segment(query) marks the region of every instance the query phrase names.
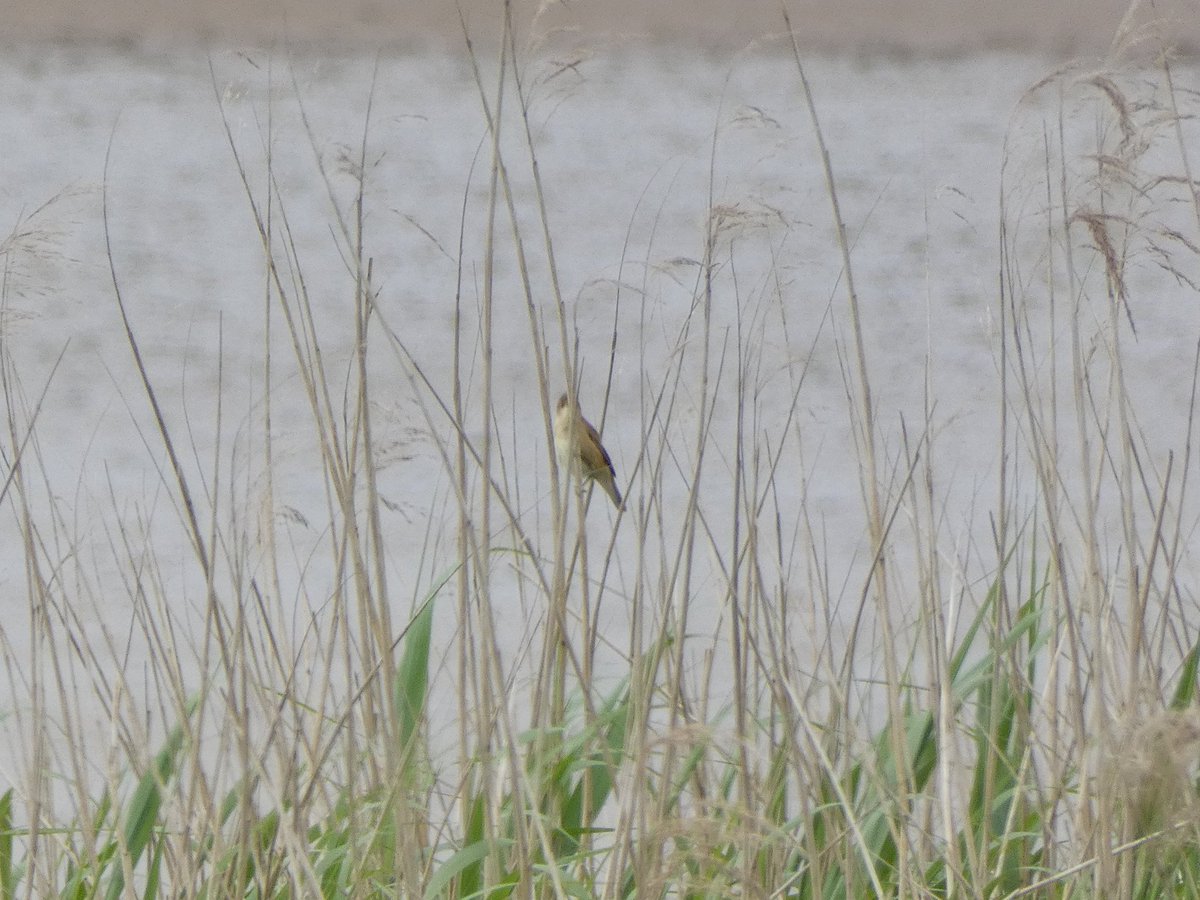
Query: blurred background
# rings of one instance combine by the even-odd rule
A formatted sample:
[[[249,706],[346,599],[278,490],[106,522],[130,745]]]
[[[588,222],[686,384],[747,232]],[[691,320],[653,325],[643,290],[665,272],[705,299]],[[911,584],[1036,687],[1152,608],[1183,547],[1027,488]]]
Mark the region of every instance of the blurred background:
[[[239,42],[280,38],[374,46],[400,46],[458,38],[460,8],[476,39],[497,28],[503,5],[495,0],[423,2],[419,0],[349,0],[332,4],[323,0],[151,0],[102,0],[84,5],[69,0],[14,0],[6,4],[5,39],[44,39],[172,42],[198,39]],[[1124,0],[857,0],[795,0],[787,5],[795,27],[807,48],[828,50],[879,47],[945,52],[969,49],[1037,49],[1066,53],[1104,52],[1118,32],[1141,26],[1152,17],[1166,22],[1170,42],[1192,48],[1200,38],[1200,21],[1183,1],[1131,4]],[[713,47],[742,44],[781,29],[781,4],[775,0],[579,0],[516,0],[512,8],[522,26],[539,17],[539,33],[582,32],[590,39],[643,37],[658,40],[691,39]]]

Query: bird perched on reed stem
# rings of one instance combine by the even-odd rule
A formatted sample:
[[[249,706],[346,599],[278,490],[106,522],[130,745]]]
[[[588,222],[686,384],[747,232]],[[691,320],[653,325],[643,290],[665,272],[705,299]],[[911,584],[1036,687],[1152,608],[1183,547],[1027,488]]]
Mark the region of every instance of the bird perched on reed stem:
[[[609,455],[603,447],[598,432],[582,415],[577,404],[571,406],[566,393],[558,401],[554,425],[554,438],[559,465],[562,470],[572,472],[583,481],[594,480],[610,497],[619,510],[622,506],[621,495],[615,483],[615,472]]]

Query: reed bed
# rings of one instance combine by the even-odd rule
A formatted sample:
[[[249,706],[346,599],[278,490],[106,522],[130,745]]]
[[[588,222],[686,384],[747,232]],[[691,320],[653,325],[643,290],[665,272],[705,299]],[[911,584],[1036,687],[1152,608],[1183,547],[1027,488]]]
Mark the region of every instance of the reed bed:
[[[1193,292],[1200,218],[1189,150],[1191,89],[1181,86],[1169,56],[1106,71],[1063,70],[1034,86],[1014,114],[1000,185],[999,264],[987,305],[994,321],[997,466],[980,494],[981,526],[960,542],[945,522],[944,474],[955,452],[939,443],[936,381],[916,348],[912,376],[929,384],[923,418],[910,422],[881,408],[854,261],[871,249],[851,244],[837,199],[837,155],[827,148],[799,49],[787,41],[798,103],[810,113],[818,164],[826,174],[830,250],[843,264],[818,327],[835,331],[846,429],[861,489],[861,552],[841,571],[823,533],[804,454],[810,344],[788,345],[796,365],[768,373],[759,348],[769,335],[789,343],[792,294],[772,231],[751,208],[725,202],[710,180],[709,214],[686,266],[688,309],[656,350],[640,327],[656,297],[650,266],[612,292],[607,344],[581,343],[541,188],[525,47],[510,29],[492,57],[467,43],[488,135],[475,177],[487,189],[486,215],[462,218],[462,233],[482,236],[477,259],[457,247],[458,283],[429,286],[452,308],[452,350],[433,370],[371,261],[369,110],[360,146],[342,161],[357,183],[347,199],[318,155],[312,173],[330,187],[331,232],[350,274],[345,297],[315,301],[295,249],[285,189],[226,124],[230,152],[262,243],[263,383],[299,382],[306,403],[304,472],[323,489],[327,508],[303,554],[287,544],[289,509],[277,493],[276,413],[269,392],[237,452],[257,459],[252,480],[221,452],[206,460],[160,402],[111,246],[111,286],[154,429],[146,437],[187,572],[156,549],[163,516],[116,515],[107,529],[115,582],[84,566],[37,440],[41,391],[30,394],[5,343],[0,374],[8,412],[4,501],[23,533],[32,645],[5,648],[11,683],[30,696],[11,716],[25,743],[20,778],[0,799],[0,896],[85,897],[1154,897],[1200,894],[1196,589],[1187,576],[1197,505],[1188,489],[1200,341],[1191,360],[1171,360],[1170,379],[1192,383],[1185,431],[1166,434],[1146,412],[1138,332],[1157,276]],[[387,539],[377,438],[390,382],[412,389],[414,418],[445,473],[425,499],[430,536],[421,559],[397,561]],[[644,443],[621,454],[622,510],[557,469],[550,426],[560,391],[581,395],[590,418],[636,417]],[[497,359],[528,359],[524,422],[502,420]],[[665,359],[636,385],[637,408],[609,406],[619,353]],[[120,589],[134,637],[116,634],[80,613]],[[127,683],[121,661],[131,639],[148,648],[143,684]],[[348,364],[335,367],[325,343],[333,328],[353,332]],[[497,317],[523,322],[524,347],[497,338]],[[518,271],[523,293],[498,292],[497,265]],[[393,585],[400,567],[422,588],[402,598]],[[218,390],[210,427],[226,431]],[[12,263],[27,233],[0,248]],[[513,191],[518,166],[536,190]],[[541,447],[534,465],[515,449]]]

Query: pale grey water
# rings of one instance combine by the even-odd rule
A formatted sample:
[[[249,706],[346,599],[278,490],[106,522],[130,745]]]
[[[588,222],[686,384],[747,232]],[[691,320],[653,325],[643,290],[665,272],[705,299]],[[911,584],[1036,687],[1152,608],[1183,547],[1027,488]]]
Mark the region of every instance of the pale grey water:
[[[76,613],[97,636],[106,627],[136,694],[147,676],[128,597],[108,545],[117,516],[147,524],[165,576],[164,599],[194,629],[203,596],[160,476],[163,458],[120,325],[105,257],[100,185],[111,138],[107,192],[114,261],[137,334],[192,478],[211,472],[215,453],[254,544],[260,479],[264,275],[259,242],[222,125],[219,97],[257,199],[264,199],[268,122],[274,168],[336,385],[343,380],[353,331],[352,282],[335,240],[333,207],[313,159],[321,157],[340,207],[348,214],[356,183],[339,157],[359,151],[376,58],[298,58],[234,52],[154,54],[41,47],[9,50],[0,64],[9,147],[0,159],[0,209],[10,224],[60,194],[33,222],[47,230],[32,253],[11,251],[5,336],[26,393],[34,398],[62,352],[37,428],[43,461],[66,523],[47,551],[53,561],[78,560],[89,583]],[[722,234],[723,265],[713,322],[728,351],[716,393],[723,433],[706,475],[705,505],[718,531],[730,497],[738,313],[755,337],[744,339],[753,384],[763,384],[761,429],[772,429],[797,384],[800,437],[780,465],[781,509],[808,512],[808,522],[783,521],[784,572],[799,605],[812,604],[809,542],[820,545],[835,598],[854,608],[869,550],[843,370],[851,365],[851,334],[823,175],[793,64],[785,55],[702,56],[679,50],[627,50],[566,67],[535,58],[524,71],[561,288],[581,337],[585,412],[597,418],[619,279],[624,286],[606,442],[633,508],[643,499],[641,394],[658,392],[681,351],[678,337],[690,310],[710,199],[734,212],[737,226]],[[808,65],[853,247],[886,470],[900,465],[903,421],[912,439],[922,431],[926,370],[933,398],[941,532],[951,580],[974,586],[996,569],[987,541],[999,459],[997,358],[1000,175],[1006,136],[1024,91],[1054,65],[1048,58],[999,53],[960,58],[813,58]],[[480,278],[487,189],[486,146],[469,187],[472,161],[486,136],[479,97],[465,59],[441,55],[380,58],[368,136],[367,224],[381,311],[443,390],[448,387],[457,238],[464,194],[468,197],[465,296],[472,311]],[[395,620],[452,560],[446,480],[402,364],[374,337],[381,490],[396,507],[386,519]],[[506,459],[530,533],[548,533],[547,461],[536,404],[525,307],[507,223],[502,217],[497,273],[496,407]],[[299,640],[307,609],[321,609],[331,589],[318,567],[301,597],[295,580],[322,534],[325,498],[303,399],[276,313],[275,430],[279,503],[295,516],[277,521],[297,555],[281,604],[300,613],[290,627]],[[1155,270],[1151,259],[1141,269],[1158,303],[1140,309],[1129,379],[1166,448],[1181,448],[1197,319],[1189,289]],[[528,162],[509,95],[505,146],[541,315],[553,315]],[[30,604],[11,518],[0,591],[6,647],[19,669],[28,651]],[[666,506],[683,503],[696,392],[685,382],[664,492]],[[1036,171],[1041,128],[1057,121],[1053,103],[1038,100],[1025,109],[1012,164]],[[514,658],[541,610],[513,587],[502,619]],[[710,573],[692,603],[700,641],[718,612],[723,591]],[[630,515],[617,538],[618,582],[631,578],[636,525]],[[615,647],[627,647],[627,602],[613,595],[604,618]],[[597,501],[589,524],[597,547],[609,538],[611,512]],[[219,357],[224,391],[220,438],[214,424]],[[1085,107],[1072,122],[1085,137],[1097,116]],[[1178,575],[1190,598],[1197,569],[1187,562]],[[1033,223],[1045,202],[1018,191]],[[438,638],[446,646],[453,619],[447,603]],[[16,682],[3,709],[28,703]],[[698,379],[696,337],[684,368]],[[1031,250],[1022,277],[1034,279],[1039,257]],[[298,119],[297,96],[309,116],[312,141]],[[435,550],[422,551],[431,518]]]

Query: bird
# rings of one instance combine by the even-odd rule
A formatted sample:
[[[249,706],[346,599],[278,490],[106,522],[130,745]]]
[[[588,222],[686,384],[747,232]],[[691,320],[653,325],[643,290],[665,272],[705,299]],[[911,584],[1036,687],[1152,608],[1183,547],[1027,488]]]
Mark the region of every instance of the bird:
[[[565,392],[558,400],[554,425],[554,437],[559,466],[565,471],[571,471],[583,481],[594,480],[608,494],[618,509],[622,509],[622,498],[615,482],[615,471],[610,457],[601,442],[600,436],[596,430],[582,415],[577,404],[571,404]]]

